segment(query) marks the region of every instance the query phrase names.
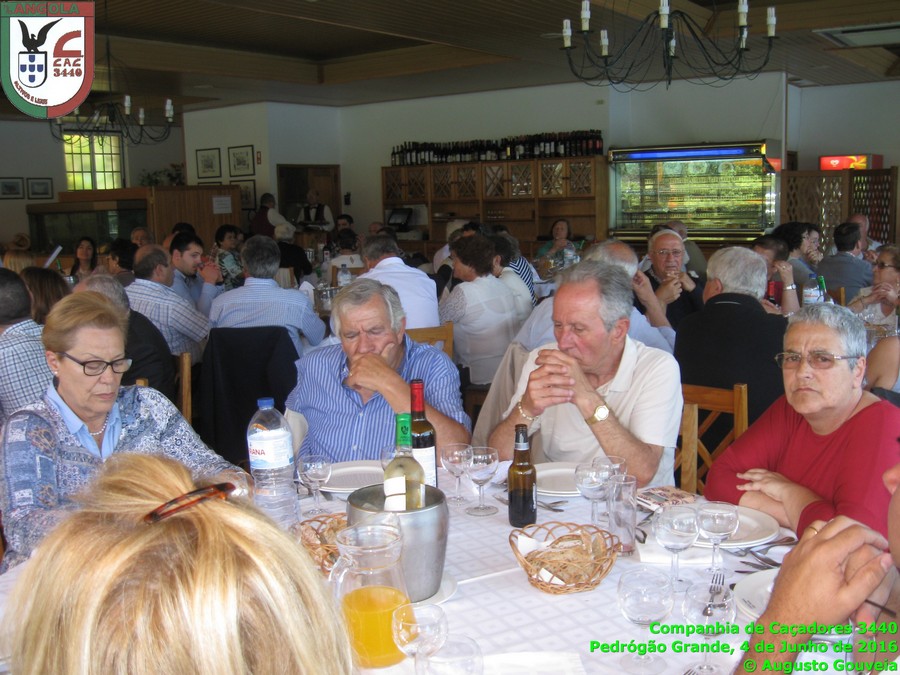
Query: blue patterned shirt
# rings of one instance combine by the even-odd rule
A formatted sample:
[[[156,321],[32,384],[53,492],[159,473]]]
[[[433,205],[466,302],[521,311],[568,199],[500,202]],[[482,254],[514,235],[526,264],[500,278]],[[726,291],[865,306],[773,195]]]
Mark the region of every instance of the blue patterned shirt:
[[[174,269],[172,288],[178,295],[192,303],[195,308],[201,313],[208,317],[212,301],[224,291],[224,287],[208,283],[198,274],[192,277],[185,276],[180,270]]]
[[[306,294],[295,289],[281,289],[274,280],[250,277],[246,279],[243,286],[225,293],[214,300],[210,312],[210,328],[229,328],[275,326],[286,326],[299,356],[303,354],[304,348],[299,335],[304,335],[311,345],[319,345],[325,334],[325,325],[314,310],[312,304]]]
[[[89,484],[103,463],[94,443],[93,451],[86,448],[47,396],[37,402],[25,407],[10,418],[4,430],[0,450],[4,478],[0,482],[0,509],[8,545],[0,570],[5,570],[25,560],[48,532],[77,506],[71,497]],[[116,437],[110,429],[106,433],[114,443],[114,453],[161,454],[181,462],[190,469],[195,479],[214,476],[224,471],[241,472],[236,467],[208,448],[167,398],[154,389],[143,387],[121,387],[116,401],[121,427]]]
[[[508,267],[516,272],[523,281],[529,290],[531,298],[532,306],[536,305],[537,301],[534,290],[534,285],[532,268],[527,259],[522,256],[510,260]]]
[[[0,429],[15,410],[39,399],[52,379],[52,375],[46,361],[45,352],[41,339],[43,327],[29,319],[8,327],[0,336]]]
[[[190,352],[194,363],[200,362],[202,355],[201,342],[208,336],[209,324],[207,316],[198,311],[190,302],[181,297],[171,288],[159,283],[142,279],[137,279],[125,289],[132,309],[144,315],[160,330],[172,354],[176,355],[185,352]]]
[[[286,407],[304,416],[309,428],[300,448],[301,453],[325,454],[335,462],[358,460],[378,460],[383,447],[395,445],[395,412],[378,392],[364,405],[359,393],[343,383],[348,374],[346,356],[340,344],[317,349],[297,361],[298,384],[287,399]],[[444,352],[430,345],[417,343],[404,336],[404,356],[398,371],[406,383],[418,377],[424,381],[426,403],[471,430],[471,424],[462,406],[458,370]]]

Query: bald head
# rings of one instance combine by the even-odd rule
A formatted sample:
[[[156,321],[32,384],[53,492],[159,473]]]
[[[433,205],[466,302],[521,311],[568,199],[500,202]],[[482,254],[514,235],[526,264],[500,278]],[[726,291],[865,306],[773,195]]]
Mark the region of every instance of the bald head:
[[[150,244],[142,247],[135,253],[134,272],[136,278],[155,282],[171,287],[174,275],[174,269],[171,263],[170,254],[161,245]]]
[[[630,278],[634,277],[638,268],[638,259],[636,254],[632,248],[626,243],[622,241],[614,239],[609,239],[593,247],[585,254],[584,259],[605,262],[609,264],[616,265],[624,269]]]

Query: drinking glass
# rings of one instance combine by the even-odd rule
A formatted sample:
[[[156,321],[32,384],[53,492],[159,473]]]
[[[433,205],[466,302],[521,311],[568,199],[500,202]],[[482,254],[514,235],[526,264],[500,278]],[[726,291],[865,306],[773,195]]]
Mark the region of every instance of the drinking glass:
[[[472,446],[465,443],[453,443],[442,446],[441,451],[441,461],[443,468],[453,475],[456,480],[456,486],[455,495],[446,497],[446,501],[454,505],[460,505],[468,502],[470,500],[461,494],[461,479],[463,475],[472,462]]]
[[[603,469],[595,468],[593,464],[578,464],[575,471],[575,485],[582,496],[591,502],[591,523],[596,526],[600,526],[601,506],[601,500],[605,501],[607,493],[607,487],[608,475]]]
[[[314,502],[314,507],[304,512],[303,515],[312,516],[328,512],[320,507],[319,492],[321,485],[331,477],[332,465],[330,458],[323,455],[308,455],[300,457],[297,469],[300,482],[312,491]]]
[[[394,610],[392,618],[392,629],[394,642],[406,655],[415,658],[418,653],[423,653],[426,657],[441,647],[447,638],[448,630],[448,623],[445,613],[439,605],[428,605],[416,606],[412,604],[405,604]]]
[[[724,576],[720,574],[710,581],[692,584],[685,593],[682,608],[685,619],[688,623],[709,626],[706,630],[720,628],[719,634],[725,632],[727,623],[734,621],[736,612],[735,600],[732,592],[724,582]],[[715,663],[709,663],[709,652],[705,650],[702,662],[690,665],[692,672],[705,675],[727,672]],[[704,639],[709,643],[717,633],[704,632]]]
[[[479,505],[466,508],[466,514],[477,516],[485,516],[497,513],[498,509],[492,505],[484,505],[484,487],[493,477],[497,470],[499,462],[499,455],[496,449],[488,447],[472,447],[472,463],[465,469],[469,477],[477,486],[479,494]]]
[[[608,528],[610,532],[618,538],[619,542],[616,547],[619,557],[631,556],[635,550],[635,539],[637,504],[636,498],[637,480],[634,475],[612,475],[608,482],[608,499],[609,519]]]
[[[685,591],[689,583],[679,577],[679,553],[693,546],[699,535],[699,529],[696,511],[689,506],[669,505],[664,507],[655,515],[653,523],[653,532],[657,543],[672,554],[672,558],[670,575],[673,583],[673,589],[677,592]]]
[[[599,471],[605,482],[604,487],[604,494],[599,498],[603,501],[600,506],[603,510],[599,512],[599,519],[608,518],[609,514],[606,508],[607,495],[608,483],[609,479],[614,475],[624,475],[626,472],[626,462],[624,458],[618,456],[608,455],[601,455],[594,458],[591,463]]]
[[[672,585],[668,575],[663,572],[642,566],[621,574],[617,588],[617,599],[620,610],[626,619],[640,626],[648,627],[648,637],[650,623],[663,620],[671,612],[674,602]],[[653,675],[665,672],[666,664],[658,655],[646,653],[642,655],[638,651],[632,655],[624,654],[619,663],[626,672]]]
[[[700,505],[697,511],[697,517],[700,534],[710,540],[713,545],[711,566],[705,570],[711,574],[715,574],[723,571],[719,549],[720,544],[735,534],[739,525],[738,509],[735,505],[723,502],[708,502]]]
[[[380,454],[380,462],[383,469],[386,469],[387,467],[394,458],[396,454],[396,446],[392,444],[385,447],[381,449]]]
[[[426,656],[422,651],[416,655],[416,675],[483,675],[483,658],[478,644],[470,638],[462,636],[449,636],[441,647],[431,654]]]

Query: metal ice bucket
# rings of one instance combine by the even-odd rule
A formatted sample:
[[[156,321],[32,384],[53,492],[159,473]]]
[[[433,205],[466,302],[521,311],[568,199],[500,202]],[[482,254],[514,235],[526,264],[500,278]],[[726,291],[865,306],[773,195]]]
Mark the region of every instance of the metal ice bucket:
[[[440,588],[445,560],[449,523],[449,511],[442,490],[425,485],[425,506],[418,510],[390,512],[398,517],[403,538],[401,563],[410,600],[416,602],[429,598],[437,593]],[[347,504],[348,524],[352,526],[367,519],[374,514],[382,513],[385,497],[382,483],[358,489],[349,496]]]

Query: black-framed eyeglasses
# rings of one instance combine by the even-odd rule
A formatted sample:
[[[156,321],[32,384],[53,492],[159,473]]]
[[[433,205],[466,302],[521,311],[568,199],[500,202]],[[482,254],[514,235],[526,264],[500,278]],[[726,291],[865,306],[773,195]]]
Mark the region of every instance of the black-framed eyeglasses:
[[[144,516],[143,521],[149,524],[157,523],[166,518],[206,500],[214,498],[225,499],[237,488],[233,483],[225,482],[196,489],[166,502]]]
[[[109,362],[101,360],[94,360],[82,361],[65,352],[58,353],[81,366],[85,375],[90,376],[99,376],[103,374],[108,367],[113,369],[113,373],[122,374],[128,371],[132,364],[132,359],[127,358],[119,359]]]
[[[884,261],[878,261],[874,263],[874,267],[880,269],[884,269],[891,268],[900,270],[900,266],[883,262]]]
[[[775,360],[778,366],[784,370],[794,370],[799,368],[802,360],[805,360],[810,367],[814,369],[824,370],[832,368],[836,361],[860,358],[863,355],[836,355],[829,352],[821,351],[811,351],[804,357],[802,354],[794,352],[786,352],[780,353],[775,356]]]

